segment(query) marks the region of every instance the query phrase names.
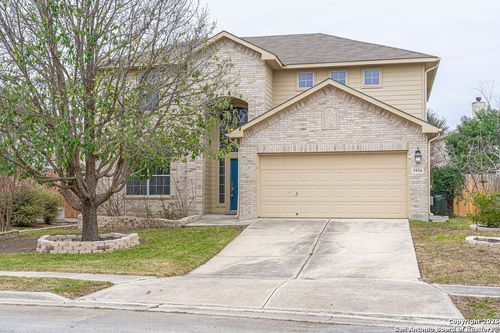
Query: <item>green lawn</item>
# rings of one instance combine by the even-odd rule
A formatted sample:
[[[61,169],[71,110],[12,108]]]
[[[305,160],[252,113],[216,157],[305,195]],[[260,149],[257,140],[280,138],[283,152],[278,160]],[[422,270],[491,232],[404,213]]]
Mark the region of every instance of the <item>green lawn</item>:
[[[437,223],[417,221],[412,221],[410,224],[420,270],[424,280],[432,283],[500,286],[500,264],[500,248],[472,245],[465,242],[466,236],[479,235],[500,237],[500,232],[481,232],[469,229],[470,220],[465,218],[457,218],[445,223]]]
[[[452,296],[450,297],[455,304],[462,313],[466,319],[500,319],[500,298],[494,298],[462,297]]]
[[[93,293],[101,289],[112,286],[112,284],[108,282],[98,281],[88,281],[60,278],[36,278],[16,277],[0,276],[0,290],[5,291],[21,291],[44,292],[50,292],[69,298],[76,298]]]
[[[144,243],[132,248],[108,253],[86,254],[40,254],[34,253],[0,254],[0,270],[25,271],[46,271],[100,273],[167,276],[183,275],[204,263],[214,256],[238,235],[241,229],[236,227],[211,227],[207,228],[174,228],[154,229],[137,231]],[[76,233],[75,229],[65,230],[58,229],[35,231],[23,234],[23,238],[51,234]]]

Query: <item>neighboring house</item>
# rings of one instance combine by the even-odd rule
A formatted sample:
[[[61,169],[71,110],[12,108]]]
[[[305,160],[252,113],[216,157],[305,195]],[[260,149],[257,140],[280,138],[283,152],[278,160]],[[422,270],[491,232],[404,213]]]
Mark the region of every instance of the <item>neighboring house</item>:
[[[126,191],[126,213],[142,213],[146,204],[150,211],[160,211],[165,204],[182,198],[192,202],[189,212],[200,214],[238,214],[242,220],[262,217],[337,218],[410,218],[427,220],[429,212],[429,140],[438,135],[439,129],[426,122],[426,104],[431,91],[440,58],[431,55],[322,34],[306,34],[254,37],[238,37],[223,31],[210,41],[218,44],[220,56],[232,60],[231,78],[238,84],[233,106],[239,110],[241,120],[247,123],[227,135],[239,141],[239,149],[220,161],[206,158],[173,163],[150,180],[131,180]],[[223,133],[217,137],[226,138]]]

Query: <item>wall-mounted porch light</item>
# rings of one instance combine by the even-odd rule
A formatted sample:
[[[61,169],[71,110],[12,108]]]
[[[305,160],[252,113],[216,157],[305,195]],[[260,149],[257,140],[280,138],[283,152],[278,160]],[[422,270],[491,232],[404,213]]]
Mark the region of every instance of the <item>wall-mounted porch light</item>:
[[[420,164],[422,159],[422,154],[419,148],[418,147],[415,151],[414,158],[415,158],[415,162],[418,164]]]

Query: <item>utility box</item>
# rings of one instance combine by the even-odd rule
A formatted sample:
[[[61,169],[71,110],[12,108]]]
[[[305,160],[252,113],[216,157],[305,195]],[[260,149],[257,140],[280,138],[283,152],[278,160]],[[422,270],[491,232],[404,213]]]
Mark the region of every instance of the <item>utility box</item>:
[[[449,215],[447,201],[447,195],[444,193],[440,194],[437,194],[433,196],[433,203],[432,207],[434,216],[435,215],[442,216],[447,216]]]

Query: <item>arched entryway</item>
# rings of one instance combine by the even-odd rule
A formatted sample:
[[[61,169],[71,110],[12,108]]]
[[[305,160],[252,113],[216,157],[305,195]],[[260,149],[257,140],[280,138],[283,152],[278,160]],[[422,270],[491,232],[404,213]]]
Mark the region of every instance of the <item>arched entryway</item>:
[[[241,99],[231,98],[230,109],[221,112],[220,121],[220,125],[218,129],[218,138],[215,149],[225,149],[227,153],[224,158],[216,160],[212,163],[211,182],[212,182],[211,191],[211,213],[237,214],[239,204],[238,197],[239,199],[238,191],[239,187],[238,178],[239,165],[238,164],[238,149],[237,144],[230,142],[227,136],[228,132],[236,127],[243,125],[248,121],[248,103]]]

